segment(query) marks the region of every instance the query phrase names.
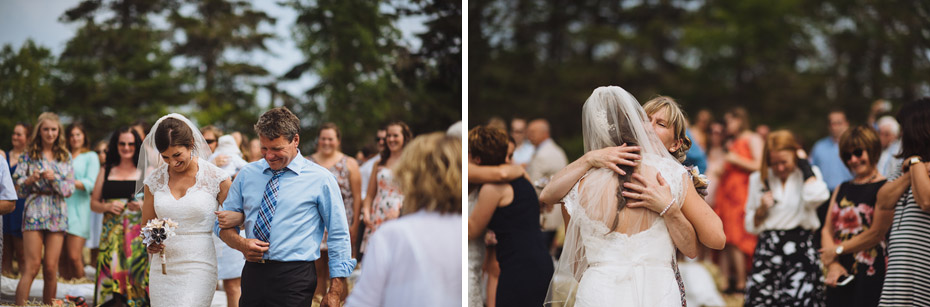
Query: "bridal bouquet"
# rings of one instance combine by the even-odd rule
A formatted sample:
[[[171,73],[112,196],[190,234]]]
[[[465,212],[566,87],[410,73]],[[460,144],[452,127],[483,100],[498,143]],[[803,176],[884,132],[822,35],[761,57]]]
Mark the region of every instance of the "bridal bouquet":
[[[177,223],[168,218],[163,218],[161,219],[153,219],[147,222],[147,224],[142,228],[143,242],[146,246],[153,244],[163,244],[167,239],[176,235],[174,231],[178,226]],[[163,249],[160,254],[162,265],[162,273],[166,274],[166,256]]]

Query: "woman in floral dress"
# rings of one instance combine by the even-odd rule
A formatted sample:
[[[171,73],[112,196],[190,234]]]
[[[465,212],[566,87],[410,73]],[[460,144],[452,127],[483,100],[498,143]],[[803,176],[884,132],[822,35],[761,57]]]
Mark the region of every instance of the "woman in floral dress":
[[[91,210],[104,214],[102,231],[100,239],[94,302],[95,306],[112,302],[117,305],[142,306],[149,306],[148,289],[148,255],[142,242],[141,229],[141,202],[135,194],[136,181],[142,174],[137,168],[141,138],[132,128],[124,127],[114,132],[110,140],[104,168],[98,175],[91,198]]]
[[[317,152],[307,157],[311,161],[329,170],[335,177],[338,184],[345,208],[352,246],[356,244],[358,237],[357,231],[359,227],[358,214],[361,204],[361,178],[358,161],[340,151],[341,141],[341,134],[338,126],[332,123],[324,123],[320,128],[317,144]],[[328,257],[328,251],[324,234],[324,239],[321,246],[321,257],[316,261],[318,285],[315,296],[323,297],[329,287],[324,287],[329,280]]]
[[[68,151],[64,135],[64,130],[57,115],[47,112],[40,115],[24,154],[20,156],[16,171],[11,178],[17,183],[18,194],[26,198],[22,225],[25,256],[22,275],[16,290],[16,305],[25,305],[32,285],[41,265],[43,269],[44,282],[43,289],[43,304],[51,304],[56,295],[59,259],[68,225],[65,197],[70,197],[74,189],[73,169],[71,163],[71,155]]]
[[[404,147],[413,137],[411,130],[404,122],[390,122],[386,127],[387,134],[386,141],[386,150],[382,151],[381,158],[372,174],[370,182],[376,183],[369,185],[369,190],[362,206],[362,215],[366,228],[361,247],[359,252],[364,254],[369,236],[384,222],[399,217],[403,199],[403,194],[394,182],[392,168],[402,152]]]
[[[822,261],[827,273],[825,282],[827,286],[826,297],[827,306],[878,306],[886,270],[886,244],[883,238],[874,244],[864,245],[855,245],[848,241],[872,227],[878,190],[885,184],[886,178],[880,174],[876,167],[881,151],[880,141],[877,135],[870,127],[858,126],[847,130],[841,137],[839,143],[840,153],[844,162],[854,175],[853,180],[842,183],[836,190],[830,203],[830,210],[822,231]],[[854,275],[852,281],[844,285],[837,284],[845,279],[850,275]],[[837,251],[841,252],[837,257]]]

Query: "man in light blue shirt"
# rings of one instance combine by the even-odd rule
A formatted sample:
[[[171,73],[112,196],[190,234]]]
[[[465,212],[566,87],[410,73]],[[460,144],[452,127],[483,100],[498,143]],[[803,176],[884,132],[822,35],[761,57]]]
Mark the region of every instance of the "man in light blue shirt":
[[[817,166],[821,170],[824,180],[831,192],[841,183],[853,179],[852,175],[840,157],[839,150],[838,141],[843,132],[845,132],[849,125],[845,115],[842,111],[836,110],[829,113],[830,135],[816,142],[811,151],[811,164]]]
[[[17,198],[15,187],[10,174],[9,166],[5,158],[0,157],[0,215],[4,214],[8,214],[14,211]],[[0,251],[3,247],[2,236],[0,233]],[[2,229],[2,219],[0,219],[0,229]],[[2,263],[2,257],[0,257],[0,263]]]
[[[350,275],[357,262],[352,258],[346,213],[337,182],[328,170],[303,158],[298,151],[299,137],[299,119],[283,106],[268,111],[262,115],[255,127],[260,140],[264,159],[249,164],[240,171],[232,185],[223,204],[224,210],[244,213],[245,238],[239,236],[237,227],[220,230],[218,222],[213,229],[226,244],[242,252],[248,261],[243,269],[240,306],[310,306],[316,286],[316,274],[313,262],[320,257],[320,246],[325,230],[328,230],[329,271],[332,285],[321,306],[339,306],[346,291],[345,277]]]

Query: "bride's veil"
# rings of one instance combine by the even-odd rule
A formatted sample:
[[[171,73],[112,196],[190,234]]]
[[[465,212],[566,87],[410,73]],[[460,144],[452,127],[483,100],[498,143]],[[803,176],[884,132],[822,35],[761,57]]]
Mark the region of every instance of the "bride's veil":
[[[142,192],[144,185],[144,181],[152,172],[165,163],[155,145],[154,135],[165,118],[174,118],[179,120],[186,124],[192,131],[194,142],[194,146],[192,150],[194,156],[198,157],[200,161],[207,161],[212,152],[198,128],[188,119],[182,115],[177,113],[171,113],[158,119],[144,139],[141,145],[138,164],[137,168],[143,172],[136,182],[135,190],[137,194]]]
[[[627,208],[625,204],[626,200],[621,196],[622,182],[630,180],[632,168],[626,168],[627,176],[621,176],[608,168],[589,170],[575,188],[563,200],[571,218],[566,228],[566,233],[562,252],[547,294],[545,306],[573,306],[578,283],[589,264],[581,237],[579,219],[585,219],[596,227],[605,236],[614,232],[631,235],[648,229],[658,217],[657,213],[644,208]],[[582,127],[585,152],[598,149],[626,144],[642,147],[640,153],[644,158],[648,156],[674,159],[657,137],[644,110],[636,99],[620,86],[598,87],[585,102],[582,112]]]

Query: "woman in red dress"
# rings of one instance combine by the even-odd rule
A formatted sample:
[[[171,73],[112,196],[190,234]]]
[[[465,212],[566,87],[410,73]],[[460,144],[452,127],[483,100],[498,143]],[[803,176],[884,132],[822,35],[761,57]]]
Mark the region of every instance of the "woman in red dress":
[[[748,194],[749,175],[759,167],[763,144],[762,139],[749,129],[749,123],[746,110],[740,107],[728,111],[725,115],[726,129],[728,134],[733,138],[728,145],[728,152],[725,158],[725,164],[714,200],[715,210],[722,220],[726,239],[726,246],[721,254],[720,264],[725,275],[735,279],[730,281],[728,290],[740,292],[745,290],[747,267],[756,245],[756,237],[746,231],[744,227],[745,205]]]

